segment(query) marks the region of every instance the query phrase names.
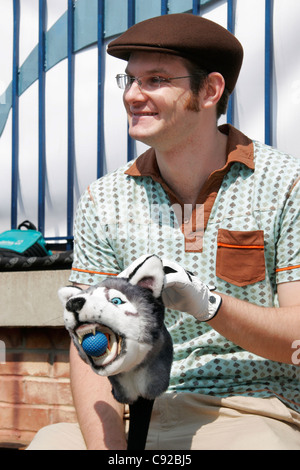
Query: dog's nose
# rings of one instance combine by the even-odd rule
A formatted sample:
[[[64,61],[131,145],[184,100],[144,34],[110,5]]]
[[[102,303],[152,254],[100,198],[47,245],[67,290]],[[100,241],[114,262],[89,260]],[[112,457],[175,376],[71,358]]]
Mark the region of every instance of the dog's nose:
[[[83,307],[86,301],[86,299],[82,297],[76,297],[78,298],[73,298],[69,299],[66,305],[66,309],[71,312],[79,312]]]

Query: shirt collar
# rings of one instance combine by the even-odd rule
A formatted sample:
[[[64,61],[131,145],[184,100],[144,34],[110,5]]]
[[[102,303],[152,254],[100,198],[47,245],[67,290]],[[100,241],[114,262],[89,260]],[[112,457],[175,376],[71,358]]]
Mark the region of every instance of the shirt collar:
[[[237,162],[243,163],[245,165],[250,169],[254,170],[254,154],[253,141],[231,125],[226,124],[219,127],[220,131],[228,136],[227,149],[227,160],[225,166],[221,169],[224,174],[228,171],[232,163]],[[156,181],[162,184],[164,183],[159,170],[157,163],[154,149],[150,148],[136,159],[126,172],[124,173],[131,176],[150,176]]]

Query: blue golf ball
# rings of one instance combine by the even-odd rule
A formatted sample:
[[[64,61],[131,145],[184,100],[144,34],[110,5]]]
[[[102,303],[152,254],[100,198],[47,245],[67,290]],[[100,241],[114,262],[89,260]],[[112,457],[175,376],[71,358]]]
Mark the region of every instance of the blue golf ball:
[[[86,335],[83,340],[81,345],[86,354],[96,357],[103,355],[105,353],[108,346],[108,340],[105,334],[101,333],[102,332],[97,331],[95,335],[92,333]]]

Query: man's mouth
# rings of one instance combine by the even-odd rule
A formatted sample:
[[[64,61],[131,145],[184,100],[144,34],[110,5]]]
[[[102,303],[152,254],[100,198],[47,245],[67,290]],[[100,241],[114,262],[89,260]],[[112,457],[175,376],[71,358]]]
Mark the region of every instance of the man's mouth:
[[[143,116],[148,116],[157,115],[157,113],[151,112],[144,112],[140,113],[134,113],[134,115]]]
[[[134,118],[151,117],[156,116],[159,114],[155,112],[132,112],[132,117]]]
[[[108,343],[106,351],[99,356],[88,356],[93,362],[97,366],[106,366],[116,359],[116,357],[120,354],[122,347],[122,337],[118,335],[105,325],[98,324],[94,323],[95,324],[86,324],[82,325],[75,330],[78,340],[80,347],[81,347],[83,341],[86,336],[91,334],[95,335],[97,331],[101,332],[106,336]]]

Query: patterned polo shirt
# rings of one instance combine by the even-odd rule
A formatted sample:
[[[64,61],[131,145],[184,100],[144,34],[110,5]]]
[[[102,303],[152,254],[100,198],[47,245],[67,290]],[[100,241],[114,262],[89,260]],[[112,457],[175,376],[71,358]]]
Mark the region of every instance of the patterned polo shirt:
[[[248,138],[232,126],[220,126],[220,131],[228,135],[227,162],[223,168],[212,173],[200,192],[196,206],[192,212],[182,205],[161,178],[153,150],[150,149],[134,161],[94,182],[82,196],[78,206],[74,233],[75,243],[71,281],[91,285],[96,284],[109,275],[116,275],[141,255],[152,254],[176,261],[207,284],[214,284],[219,292],[265,307],[276,306],[277,283],[300,280],[300,160]],[[300,367],[271,361],[242,349],[219,334],[206,323],[199,322],[187,313],[166,309],[166,324],[174,341],[174,360],[171,373],[169,391],[186,391],[223,397],[235,395],[264,397],[275,396],[300,413],[299,385],[300,381]]]

